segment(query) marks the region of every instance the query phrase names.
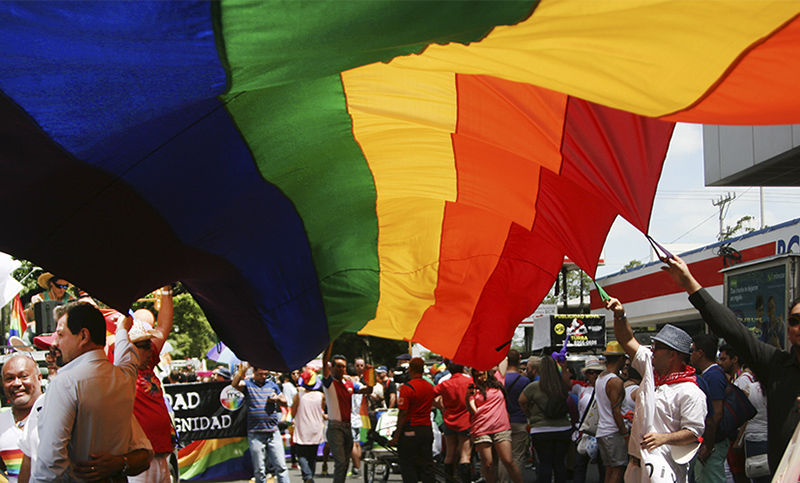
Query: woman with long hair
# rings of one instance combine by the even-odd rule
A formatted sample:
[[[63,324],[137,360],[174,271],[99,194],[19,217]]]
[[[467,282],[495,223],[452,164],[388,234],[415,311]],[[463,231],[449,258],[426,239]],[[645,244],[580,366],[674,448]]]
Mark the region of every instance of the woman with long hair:
[[[571,439],[572,427],[568,411],[568,387],[556,362],[552,357],[542,357],[540,369],[540,379],[529,384],[525,389],[519,399],[520,406],[528,418],[530,426],[531,440],[538,456],[539,462],[537,466],[538,481],[549,482],[554,473],[556,483],[563,483],[567,481],[565,458]]]
[[[475,447],[480,455],[481,463],[481,472],[487,483],[495,483],[496,477],[492,449],[496,451],[498,457],[507,470],[513,483],[522,483],[521,471],[513,461],[511,429],[505,402],[505,386],[497,380],[493,373],[472,369],[473,385],[469,386],[466,398],[467,408],[470,414],[471,426],[471,433]]]

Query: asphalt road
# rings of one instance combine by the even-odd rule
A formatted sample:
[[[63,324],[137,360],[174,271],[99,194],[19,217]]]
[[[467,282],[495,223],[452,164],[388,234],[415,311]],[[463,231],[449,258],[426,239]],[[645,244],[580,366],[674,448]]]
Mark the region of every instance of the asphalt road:
[[[314,480],[320,483],[328,483],[332,482],[332,477],[333,463],[331,459],[328,464],[330,472],[328,476],[321,476],[321,462],[317,462],[316,474]],[[599,480],[599,475],[597,465],[591,463],[587,470],[587,474],[586,483],[597,483]],[[535,470],[527,466],[523,471],[523,483],[536,483],[537,480]],[[289,468],[289,475],[291,483],[302,483],[301,473],[299,469],[293,469]],[[364,481],[363,475],[357,476],[348,476],[347,483],[359,483]],[[392,482],[401,482],[402,479],[399,473],[390,473],[387,481]],[[267,483],[278,483],[276,479],[270,479]],[[235,483],[250,483],[246,480],[239,480]],[[438,481],[444,481],[441,477]]]

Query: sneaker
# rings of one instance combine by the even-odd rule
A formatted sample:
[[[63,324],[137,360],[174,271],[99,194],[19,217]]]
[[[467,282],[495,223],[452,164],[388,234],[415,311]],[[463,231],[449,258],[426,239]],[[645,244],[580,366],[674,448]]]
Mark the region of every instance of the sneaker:
[[[292,464],[291,465],[291,469],[297,469],[299,468],[298,464],[294,463]]]
[[[352,476],[354,477],[358,477],[360,476],[360,472],[359,469],[354,468],[352,471]]]
[[[329,476],[328,467],[327,463],[323,463],[322,466],[321,471],[321,475],[324,476]]]

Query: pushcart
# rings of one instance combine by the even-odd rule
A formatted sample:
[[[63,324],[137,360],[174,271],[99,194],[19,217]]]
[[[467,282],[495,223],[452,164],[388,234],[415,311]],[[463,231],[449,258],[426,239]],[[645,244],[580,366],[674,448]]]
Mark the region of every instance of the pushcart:
[[[397,450],[388,445],[388,441],[396,428],[398,409],[389,409],[383,415],[379,415],[375,429],[368,432],[368,438],[373,444],[372,449],[362,456],[362,465],[364,477],[364,483],[386,483],[391,473],[400,473],[399,460]],[[438,479],[447,483],[461,483],[459,479],[447,474],[435,465],[431,463],[431,469]]]

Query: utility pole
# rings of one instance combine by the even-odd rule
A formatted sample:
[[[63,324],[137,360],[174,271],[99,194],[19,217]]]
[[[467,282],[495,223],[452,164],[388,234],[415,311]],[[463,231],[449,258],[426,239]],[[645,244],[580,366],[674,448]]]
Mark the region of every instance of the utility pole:
[[[724,219],[726,208],[735,198],[737,194],[728,192],[725,196],[721,196],[717,201],[712,200],[712,204],[717,207],[719,207],[719,229],[718,240],[724,240]]]

